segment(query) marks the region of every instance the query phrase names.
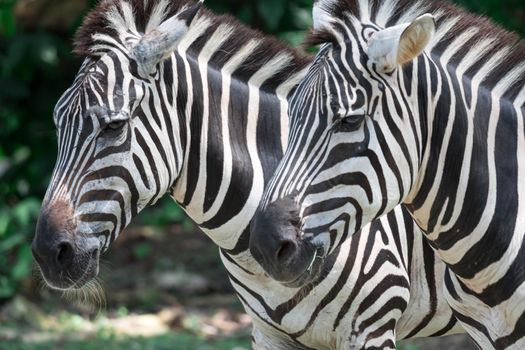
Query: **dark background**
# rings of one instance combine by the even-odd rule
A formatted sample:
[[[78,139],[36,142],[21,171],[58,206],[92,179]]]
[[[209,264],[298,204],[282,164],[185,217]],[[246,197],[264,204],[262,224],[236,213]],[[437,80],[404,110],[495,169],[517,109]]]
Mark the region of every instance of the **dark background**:
[[[214,248],[203,235],[196,230],[178,207],[169,200],[164,201],[146,215],[141,215],[135,224],[113,248],[108,260],[118,266],[107,269],[108,289],[112,294],[108,299],[108,308],[99,313],[76,306],[67,306],[61,322],[55,307],[62,302],[47,290],[40,290],[32,275],[33,264],[30,245],[39,208],[55,161],[56,143],[52,112],[55,102],[72,81],[81,60],[71,53],[71,39],[83,16],[96,2],[88,0],[0,0],[0,350],[9,343],[12,349],[45,347],[56,341],[80,341],[74,346],[88,346],[80,339],[69,339],[67,329],[96,328],[87,337],[96,343],[96,339],[114,339],[113,331],[105,338],[103,320],[128,319],[135,312],[142,315],[149,312],[158,316],[160,304],[172,308],[190,305],[196,301],[184,295],[199,296],[204,313],[172,310],[172,320],[166,323],[169,329],[182,330],[176,341],[183,348],[194,349],[247,347],[247,328],[249,322],[242,313],[225,278]],[[206,0],[206,6],[218,13],[230,13],[247,23],[294,45],[299,45],[305,31],[311,24],[311,0]],[[523,35],[525,31],[525,0],[459,0],[455,1],[477,13],[488,15],[502,25]],[[142,289],[153,281],[144,278],[134,279],[131,286],[122,276],[119,283],[119,272],[124,276],[140,274],[151,277],[157,273],[156,285],[169,284],[163,278],[172,282],[168,288],[150,295]],[[140,344],[139,348],[158,348],[173,342],[172,335],[163,335],[143,344],[137,339],[130,342],[115,340],[114,347]],[[42,342],[27,340],[13,329],[33,330],[37,336],[54,335]],[[195,263],[192,256],[177,255],[174,261],[173,252],[182,248],[208,254]],[[210,334],[202,333],[203,323],[208,323]],[[58,323],[57,328],[43,326],[42,323]],[[180,287],[197,284],[194,291]],[[220,317],[215,325],[207,318]],[[215,300],[216,295],[226,296],[224,300]],[[38,307],[44,300],[47,310]],[[42,317],[37,323],[34,319],[36,314]],[[221,334],[229,336],[221,343]],[[122,294],[116,298],[112,295],[117,291]],[[177,299],[169,299],[168,295],[176,295]],[[11,341],[2,345],[2,339]],[[159,259],[161,250],[166,254]]]

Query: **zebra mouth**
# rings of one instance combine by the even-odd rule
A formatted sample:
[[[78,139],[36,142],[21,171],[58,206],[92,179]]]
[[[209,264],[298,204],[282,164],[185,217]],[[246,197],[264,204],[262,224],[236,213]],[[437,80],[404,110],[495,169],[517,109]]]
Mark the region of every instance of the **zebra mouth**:
[[[290,288],[299,288],[311,283],[315,282],[321,275],[323,268],[325,259],[324,252],[324,248],[317,248],[314,253],[308,266],[297,278],[291,281],[287,282],[282,282],[283,285]]]

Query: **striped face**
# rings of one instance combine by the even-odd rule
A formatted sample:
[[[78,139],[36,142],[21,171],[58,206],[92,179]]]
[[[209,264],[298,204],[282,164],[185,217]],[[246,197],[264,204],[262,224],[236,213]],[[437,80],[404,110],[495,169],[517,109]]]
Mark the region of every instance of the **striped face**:
[[[160,24],[150,35],[141,36],[137,33],[125,32],[120,44],[110,36],[99,36],[106,45],[95,46],[104,51],[85,60],[73,84],[58,101],[54,114],[58,140],[58,158],[42,208],[33,245],[33,252],[48,286],[63,290],[80,288],[98,274],[98,257],[120,233],[137,213],[160,198],[175,184],[182,166],[184,135],[181,129],[172,85],[175,73],[170,57],[175,46],[188,29],[189,23],[199,8],[200,2]]]
[[[67,261],[71,258],[73,264],[84,264],[107,248],[134,216],[145,207],[159,199],[175,181],[180,170],[182,149],[179,136],[180,130],[178,124],[170,125],[162,116],[164,107],[155,102],[158,98],[154,81],[142,80],[130,71],[129,58],[117,51],[108,53],[96,61],[89,59],[85,61],[72,87],[66,91],[57,104],[54,117],[58,139],[58,157],[54,172],[44,201],[37,234],[55,233],[54,237],[46,237],[47,245],[59,239],[63,247],[56,257]],[[87,248],[88,252],[77,256],[73,251],[75,245]],[[71,279],[77,282],[80,277],[72,273]],[[40,263],[45,278],[46,263]],[[173,144],[173,148],[163,146]],[[59,283],[57,287],[65,286]]]
[[[319,259],[334,251],[348,237],[376,218],[390,211],[408,195],[416,178],[419,153],[416,121],[418,113],[417,94],[407,94],[403,90],[417,80],[416,64],[402,68],[399,62],[392,63],[382,57],[377,57],[377,52],[384,52],[401,43],[383,42],[383,30],[373,25],[352,22],[348,25],[337,23],[332,26],[332,42],[323,45],[307,75],[291,98],[289,112],[290,116],[289,145],[279,167],[271,181],[260,209],[252,225],[253,242],[272,232],[278,232],[283,242],[271,253],[253,247],[253,254],[273,277],[285,283],[303,284],[312,279]],[[290,214],[282,209],[283,204],[295,213],[291,219],[284,218]],[[402,25],[406,33],[411,24]],[[392,41],[394,36],[387,32]]]

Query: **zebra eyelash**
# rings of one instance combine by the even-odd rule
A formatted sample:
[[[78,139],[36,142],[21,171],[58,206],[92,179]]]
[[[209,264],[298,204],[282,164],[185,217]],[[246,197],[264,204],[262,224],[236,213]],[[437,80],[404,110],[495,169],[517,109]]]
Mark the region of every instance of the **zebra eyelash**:
[[[102,120],[100,124],[102,130],[115,131],[121,130],[123,126],[127,124],[127,123],[130,119],[129,114],[123,111],[119,111],[121,112],[112,113],[104,118],[103,121]]]
[[[86,112],[86,116],[95,116],[99,123],[101,130],[118,130],[122,128],[130,119],[130,114],[124,111],[110,111],[107,107],[101,106],[90,107]]]
[[[336,114],[333,119],[333,131],[348,132],[354,131],[360,128],[368,114],[364,109],[358,109],[348,113],[343,114],[341,113]]]

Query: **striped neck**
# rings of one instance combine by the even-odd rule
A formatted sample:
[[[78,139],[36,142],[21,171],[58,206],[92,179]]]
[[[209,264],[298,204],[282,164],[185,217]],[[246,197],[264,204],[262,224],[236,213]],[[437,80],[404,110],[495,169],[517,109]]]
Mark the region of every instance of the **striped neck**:
[[[421,58],[418,64],[419,88],[420,93],[419,124],[421,128],[419,142],[423,149],[418,177],[412,192],[407,201],[411,210],[424,230],[434,239],[444,232],[472,227],[469,219],[461,224],[458,220],[466,214],[479,221],[488,212],[478,203],[486,203],[497,213],[498,202],[512,200],[518,181],[514,174],[504,174],[517,166],[516,159],[508,154],[524,154],[525,148],[518,142],[523,136],[523,115],[518,112],[525,102],[525,90],[515,83],[523,79],[525,64],[521,63],[503,73],[498,79],[493,74],[507,57],[502,53],[491,52],[486,44],[476,48],[470,48],[470,52],[459,60],[457,55],[463,48],[454,41],[447,46],[434,49],[430,58]],[[501,179],[493,182],[490,173]],[[502,221],[506,209],[501,208]],[[446,244],[438,239],[436,245]]]
[[[196,19],[186,39],[182,41],[170,62],[164,64],[166,90],[175,93],[176,108],[165,115],[166,118],[177,119],[181,126],[181,137],[183,150],[183,164],[178,178],[173,183],[170,192],[190,216],[220,247],[233,252],[240,252],[247,249],[247,228],[262,195],[265,185],[282,157],[288,129],[287,100],[290,91],[300,79],[307,62],[304,57],[276,41],[234,23],[229,19],[206,14]]]

